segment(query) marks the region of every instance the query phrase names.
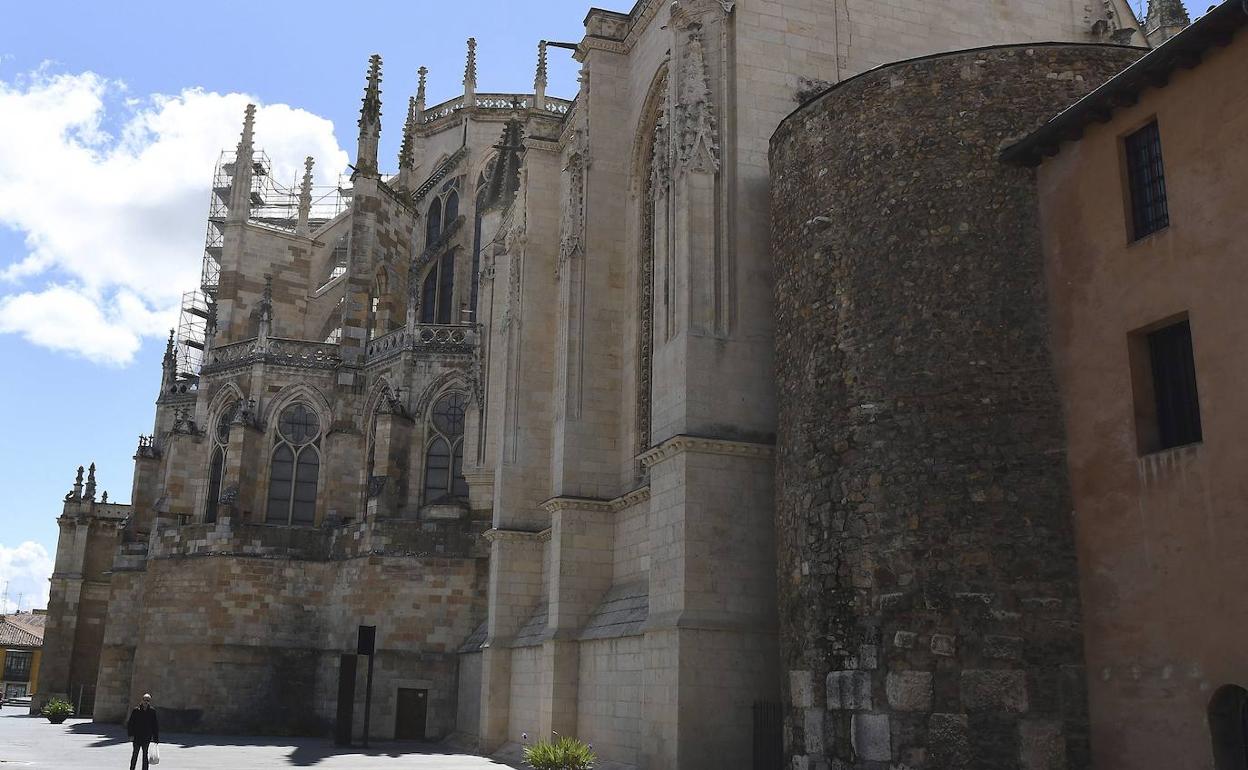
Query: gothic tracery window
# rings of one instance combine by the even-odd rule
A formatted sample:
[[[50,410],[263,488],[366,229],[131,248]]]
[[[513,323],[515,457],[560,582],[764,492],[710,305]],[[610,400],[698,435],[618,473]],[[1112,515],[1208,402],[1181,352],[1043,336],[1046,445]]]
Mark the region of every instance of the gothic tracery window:
[[[213,428],[208,487],[204,519],[205,523],[212,523],[216,521],[218,511],[226,454],[229,441],[230,427],[241,405],[241,401],[235,400],[221,411]]]
[[[435,404],[431,412],[430,427],[430,437],[426,445],[423,498],[424,504],[431,504],[466,501],[468,496],[467,484],[462,472],[463,441],[467,400],[464,394],[456,392],[444,395]]]
[[[665,72],[656,79],[651,91],[652,109],[642,126],[642,161],[638,180],[641,193],[638,266],[638,301],[636,395],[636,453],[650,449],[651,432],[652,364],[656,324],[661,328],[666,327],[655,318],[656,293],[666,300],[671,291],[671,256],[667,244],[670,229],[669,190],[670,148],[666,129],[668,80]],[[666,314],[670,312],[670,303],[665,301],[657,304]]]
[[[272,524],[297,524],[310,525],[314,522],[320,461],[319,447],[321,436],[320,420],[312,409],[302,402],[286,406],[279,416],[271,459],[269,489],[266,522]]]
[[[375,279],[372,287],[367,319],[367,338],[371,340],[388,332],[391,322],[389,307],[389,285],[387,275],[383,269]]]
[[[454,280],[455,266],[454,249],[448,249],[439,255],[435,255],[421,282],[419,323],[451,324],[461,322],[454,314]],[[427,213],[425,250],[433,249],[451,228],[459,217],[459,177],[446,181],[430,205]]]

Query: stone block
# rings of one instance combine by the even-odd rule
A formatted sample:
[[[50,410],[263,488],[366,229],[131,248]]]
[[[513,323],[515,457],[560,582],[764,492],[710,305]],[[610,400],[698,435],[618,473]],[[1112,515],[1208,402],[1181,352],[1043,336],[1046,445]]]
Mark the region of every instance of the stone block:
[[[932,703],[932,674],[928,672],[914,671],[897,671],[888,673],[886,684],[886,693],[889,706],[897,711],[929,711]]]
[[[887,761],[892,758],[890,720],[889,715],[877,714],[855,714],[851,721],[851,740],[854,752],[859,759],[871,761]]]
[[[828,674],[826,682],[826,702],[828,710],[870,710],[872,706],[872,684],[869,672],[853,670],[849,671],[833,671]]]
[[[808,708],[814,705],[813,682],[812,672],[808,670],[789,671],[790,685],[790,699],[793,706],[799,708]]]
[[[981,711],[996,710],[1011,713],[1025,713],[1028,709],[1028,700],[1026,672],[1018,670],[967,670],[962,672],[960,687],[962,704],[969,711]]]
[[[932,634],[929,646],[932,653],[936,655],[949,657],[955,655],[956,651],[956,639],[954,636],[941,634]]]
[[[917,633],[906,631],[897,631],[894,637],[893,643],[896,648],[903,649],[912,649],[915,645],[917,637]]]
[[[984,636],[983,645],[983,653],[985,657],[997,659],[1014,660],[1022,659],[1023,638],[1018,637],[995,635]]]
[[[1065,742],[1060,722],[1052,720],[1023,720],[1019,726],[1019,757],[1021,770],[1065,770],[1067,767]]]
[[[816,756],[824,754],[824,710],[817,708],[807,708],[804,713],[803,726],[805,737],[805,749],[808,754]]]
[[[929,716],[927,743],[930,766],[935,770],[961,770],[969,765],[972,753],[970,743],[968,717],[964,714],[936,713]]]

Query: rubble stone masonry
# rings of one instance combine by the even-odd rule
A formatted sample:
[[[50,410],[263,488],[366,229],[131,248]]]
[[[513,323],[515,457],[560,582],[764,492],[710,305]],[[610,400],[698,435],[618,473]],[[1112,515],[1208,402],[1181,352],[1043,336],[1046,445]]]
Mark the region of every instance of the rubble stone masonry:
[[[997,162],[999,149],[1135,60],[1140,50],[1113,46],[1055,44],[986,48],[901,62],[840,83],[788,117],[771,141],[773,242],[776,271],[779,420],[776,518],[788,752],[797,768],[1081,768],[1089,763],[1078,593],[1061,410],[1050,356],[1033,175]]]

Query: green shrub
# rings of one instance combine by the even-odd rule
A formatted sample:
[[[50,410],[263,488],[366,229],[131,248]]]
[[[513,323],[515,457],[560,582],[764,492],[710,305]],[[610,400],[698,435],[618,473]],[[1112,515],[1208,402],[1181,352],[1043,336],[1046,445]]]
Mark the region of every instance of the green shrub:
[[[42,715],[51,717],[58,716],[73,716],[74,710],[72,706],[68,701],[58,698],[53,698],[44,704],[41,710]]]
[[[567,737],[559,737],[554,743],[540,742],[524,748],[524,761],[535,770],[592,770],[596,761],[592,748],[583,741]]]

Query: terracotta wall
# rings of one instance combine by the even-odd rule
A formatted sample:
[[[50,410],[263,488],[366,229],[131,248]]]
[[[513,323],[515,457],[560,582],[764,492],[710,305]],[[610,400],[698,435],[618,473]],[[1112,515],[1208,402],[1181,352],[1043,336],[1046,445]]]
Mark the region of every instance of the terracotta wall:
[[[1228,682],[1248,687],[1248,659],[1241,650],[1248,624],[1248,574],[1241,559],[1248,541],[1248,444],[1248,402],[1241,396],[1248,373],[1244,344],[1248,330],[1244,200],[1248,200],[1248,35],[1241,30],[1227,48],[1211,47],[1195,69],[1176,69],[1165,88],[1145,90],[1135,106],[1116,111],[1110,123],[1090,125],[1081,141],[1067,144],[1038,170],[1056,357],[1067,425],[1084,617],[1094,760],[1096,768],[1207,768],[1213,766],[1205,710],[1214,691]],[[1133,392],[1129,336],[1184,313],[1190,322],[1203,435],[1202,443],[1151,453],[1140,452]],[[1159,125],[1169,207],[1170,227],[1138,241],[1129,240],[1121,138],[1155,118]]]

